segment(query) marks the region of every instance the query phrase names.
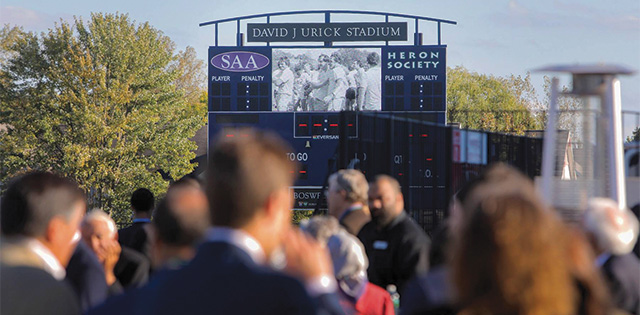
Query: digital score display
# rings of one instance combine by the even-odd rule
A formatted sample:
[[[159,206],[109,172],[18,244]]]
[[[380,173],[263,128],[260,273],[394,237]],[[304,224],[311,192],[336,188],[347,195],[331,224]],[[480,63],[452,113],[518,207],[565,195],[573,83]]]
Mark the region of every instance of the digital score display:
[[[209,47],[209,111],[311,111],[372,110],[395,111],[425,111],[446,113],[446,46],[383,46],[379,47],[304,48],[242,47]]]

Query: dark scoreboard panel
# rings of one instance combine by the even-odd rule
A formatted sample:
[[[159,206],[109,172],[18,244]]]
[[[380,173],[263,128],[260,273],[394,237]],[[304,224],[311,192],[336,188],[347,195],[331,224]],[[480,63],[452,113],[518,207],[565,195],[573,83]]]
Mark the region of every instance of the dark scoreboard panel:
[[[297,70],[301,68],[303,62],[308,62],[313,68],[317,67],[316,58],[321,55],[329,55],[342,51],[344,68],[348,69],[350,61],[357,59],[366,64],[365,56],[358,57],[358,51],[366,48],[306,48],[307,54],[303,56],[298,52],[302,49],[290,48],[256,47],[209,47],[209,111],[272,111],[273,95],[272,74],[276,72],[278,60],[272,60],[273,51],[277,50],[278,56],[290,56],[291,70],[297,78]],[[381,111],[432,111],[444,114],[446,110],[446,46],[383,46],[366,50],[379,52],[380,60],[380,77]],[[351,52],[343,52],[348,49],[354,50]]]
[[[359,159],[363,170],[376,168],[369,163],[384,163],[390,167],[384,171],[399,178],[403,184],[421,188],[441,187],[435,167],[430,169],[425,167],[438,159],[428,146],[416,147],[410,138],[393,140],[397,146],[384,152],[379,151],[380,146],[369,140],[377,128],[369,119],[359,115],[345,115],[342,122],[338,111],[295,111],[275,111],[274,77],[277,77],[278,63],[282,56],[287,56],[297,79],[303,61],[315,68],[319,66],[316,61],[321,54],[329,56],[335,53],[343,55],[343,66],[348,72],[349,60],[366,61],[366,55],[375,52],[379,54],[380,77],[377,81],[380,97],[379,114],[395,112],[415,120],[441,124],[446,123],[446,46],[389,46],[361,48],[347,47],[279,48],[273,47],[210,47],[208,67],[209,115],[209,140],[213,140],[215,134],[224,129],[228,137],[239,136],[239,127],[254,127],[273,130],[290,143],[294,150],[287,157],[298,162],[301,167],[294,189],[296,202],[294,209],[314,209],[318,201],[324,199],[321,189],[325,183],[328,173],[335,170],[329,165],[338,158],[339,136],[342,129],[350,140],[356,141],[363,137],[359,145],[372,146],[360,152],[353,151],[354,156],[361,154]],[[416,185],[417,173],[423,174],[423,178]],[[425,163],[410,163],[414,160],[423,159]],[[416,131],[414,137],[421,137],[424,133]],[[415,178],[405,183],[403,178]],[[412,165],[422,165],[414,170]],[[406,152],[399,151],[413,148]],[[371,152],[365,159],[366,152]]]

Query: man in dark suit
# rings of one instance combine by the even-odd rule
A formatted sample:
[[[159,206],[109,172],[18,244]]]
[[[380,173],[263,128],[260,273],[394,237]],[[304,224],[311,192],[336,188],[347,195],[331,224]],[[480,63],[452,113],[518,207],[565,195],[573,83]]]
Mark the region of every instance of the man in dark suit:
[[[345,169],[337,172],[331,175],[328,180],[328,187],[326,194],[329,215],[335,217],[346,230],[353,235],[357,235],[363,225],[370,221],[370,216],[368,207],[366,206],[368,189],[369,187],[365,177],[360,171],[352,169]]]
[[[18,178],[11,182],[1,201],[0,220],[2,235],[0,253],[0,314],[80,314],[79,303],[69,284],[63,281],[66,273],[65,268],[75,247],[79,224],[86,207],[83,193],[74,182],[48,172],[33,172]]]
[[[238,130],[234,137],[219,136],[210,152],[207,187],[211,222],[213,226],[198,249],[194,258],[187,266],[154,283],[154,287],[138,296],[133,312],[141,314],[316,314],[318,309],[328,313],[341,313],[335,294],[336,284],[332,274],[330,258],[326,250],[291,227],[291,207],[293,202],[290,187],[293,183],[296,165],[286,158],[290,148],[274,135],[250,130]],[[270,267],[270,262],[275,260],[277,253],[284,253],[287,274]]]
[[[428,266],[428,256],[430,240],[424,231],[404,212],[404,202],[399,183],[392,177],[385,175],[378,175],[374,182],[370,183],[368,197],[372,220],[363,227],[358,235],[365,248],[369,260],[368,277],[371,282],[384,288],[392,284],[398,288],[398,292],[402,292],[407,281],[419,274],[427,272]]]
[[[94,253],[85,242],[79,241],[66,269],[66,279],[71,285],[78,296],[82,311],[85,312],[90,308],[98,305],[105,301],[108,295],[108,288],[103,267]]]
[[[144,255],[147,259],[151,260],[151,236],[150,225],[151,213],[154,207],[154,195],[147,188],[139,188],[131,195],[131,207],[134,213],[133,224],[128,227],[118,231],[119,236],[118,240],[121,245],[132,249]]]
[[[640,260],[631,252],[638,236],[638,220],[629,209],[620,209],[615,201],[605,198],[592,198],[589,202],[584,217],[583,223],[595,254],[597,255],[596,264],[600,269],[607,283],[614,306],[632,314],[640,314],[640,278],[637,274],[640,270]]]

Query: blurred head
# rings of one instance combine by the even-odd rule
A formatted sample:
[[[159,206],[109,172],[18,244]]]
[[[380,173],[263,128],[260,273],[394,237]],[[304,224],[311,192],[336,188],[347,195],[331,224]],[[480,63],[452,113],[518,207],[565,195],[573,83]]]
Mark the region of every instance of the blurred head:
[[[78,231],[80,221],[86,209],[84,195],[76,183],[69,179],[47,172],[32,172],[15,179],[10,183],[2,198],[0,216],[1,234],[6,237],[19,236],[31,237],[37,239],[46,246],[63,266],[67,264],[75,247],[74,236]]]
[[[367,57],[367,63],[372,67],[378,65],[380,62],[380,57],[378,53],[376,52],[371,52]]]
[[[339,218],[346,209],[357,203],[361,203],[363,204],[367,202],[369,186],[364,175],[360,171],[352,169],[343,169],[331,175],[328,180],[329,184],[327,190],[327,198],[329,215]]]
[[[158,205],[154,213],[154,219],[152,223],[155,229],[157,241],[164,246],[185,247],[195,247],[202,239],[206,230],[210,224],[208,201],[202,187],[201,183],[195,178],[184,177],[170,185],[168,189],[167,194]]]
[[[264,233],[264,239],[258,239],[267,255],[280,244],[291,223],[291,208],[293,204],[293,197],[289,188],[294,182],[297,166],[287,158],[286,152],[294,152],[282,139],[272,133],[250,129],[233,130],[233,137],[225,136],[232,131],[220,133],[210,151],[210,161],[208,166],[207,195],[209,199],[211,221],[213,225],[241,229],[251,228],[257,233]]]
[[[328,216],[314,216],[308,221],[301,224],[301,228],[324,246],[328,248],[332,260],[334,273],[339,285],[343,292],[350,296],[358,298],[363,292],[367,277],[368,260],[362,244],[359,240],[340,226],[336,218]]]
[[[145,188],[140,188],[133,192],[131,199],[131,206],[135,213],[142,213],[149,214],[154,207],[155,199],[154,201],[154,196],[151,191]]]
[[[534,192],[533,184],[513,169],[499,166],[486,173],[483,179],[470,191],[463,205],[462,223],[454,241],[452,262],[454,283],[457,289],[460,305],[465,305],[471,313],[504,314],[573,314],[573,281],[564,251],[562,223],[544,205]]]
[[[400,185],[396,179],[387,175],[377,175],[375,181],[369,184],[368,201],[372,219],[378,227],[383,227],[387,225],[395,218],[402,213],[404,206],[403,194],[400,189]]]
[[[115,223],[108,214],[100,209],[94,209],[86,214],[82,222],[81,233],[83,241],[89,246],[96,255],[101,263],[103,263],[105,259],[105,251],[113,242],[117,242],[117,228]]]
[[[583,221],[584,229],[589,233],[596,252],[606,252],[615,255],[622,255],[631,252],[638,238],[638,220],[632,212],[628,208],[620,209],[615,201],[608,198],[593,198],[589,200],[587,208],[585,212]]]

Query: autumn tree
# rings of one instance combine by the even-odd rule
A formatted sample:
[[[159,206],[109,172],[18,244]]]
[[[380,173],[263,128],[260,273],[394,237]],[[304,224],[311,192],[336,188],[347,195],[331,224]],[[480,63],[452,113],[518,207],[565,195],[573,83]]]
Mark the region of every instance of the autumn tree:
[[[529,76],[524,78],[518,77],[503,78],[472,72],[463,67],[459,66],[454,68],[447,68],[447,107],[448,121],[461,123],[463,128],[519,134],[523,134],[525,130],[542,128],[532,110],[529,101],[535,99],[535,91],[531,85]]]
[[[195,166],[191,162],[196,144],[189,140],[204,123],[205,108],[197,105],[201,97],[193,86],[200,78],[198,73],[203,66],[198,63],[191,48],[177,54],[172,40],[147,23],[135,23],[125,14],[93,14],[87,23],[77,17],[73,24],[61,22],[47,32],[39,34],[5,26],[1,34],[3,52],[0,67],[0,175],[0,183],[5,183],[13,176],[31,170],[51,170],[73,178],[86,190],[90,207],[101,207],[112,214],[118,223],[126,223],[131,215],[127,200],[136,188],[147,187],[159,196],[164,192],[168,183],[164,176],[175,179],[191,172]]]

